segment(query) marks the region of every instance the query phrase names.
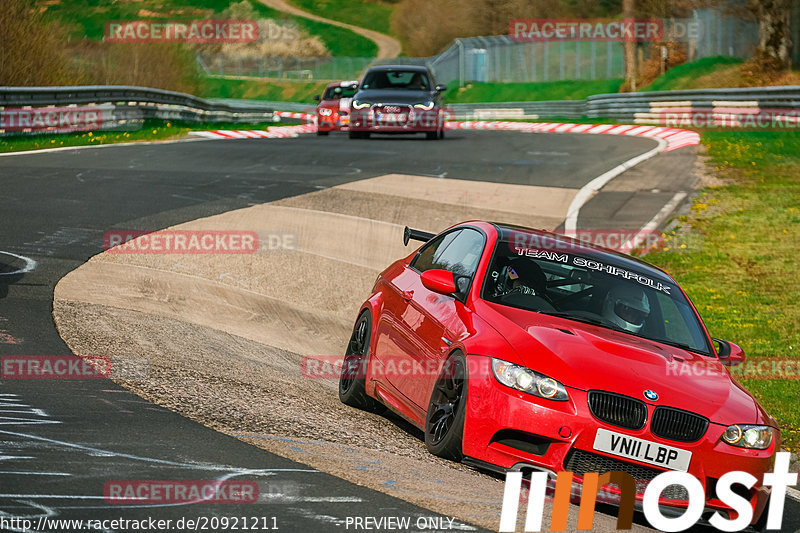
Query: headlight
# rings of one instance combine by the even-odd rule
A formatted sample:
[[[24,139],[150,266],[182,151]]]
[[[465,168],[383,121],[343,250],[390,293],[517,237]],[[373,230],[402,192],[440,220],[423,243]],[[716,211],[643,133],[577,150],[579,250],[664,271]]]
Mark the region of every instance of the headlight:
[[[563,385],[554,379],[522,366],[516,365],[500,359],[493,358],[491,362],[494,376],[502,385],[543,398],[558,401],[566,401],[569,397]]]
[[[329,116],[332,114],[332,110],[327,108],[322,108],[319,110],[319,114],[323,116]]]
[[[426,102],[428,103],[415,104],[414,107],[417,108],[421,109],[428,110],[432,109],[434,106],[434,102],[432,101]]]
[[[773,428],[768,426],[750,425],[732,425],[727,428],[722,436],[722,440],[731,445],[744,448],[762,450],[768,448],[772,442],[773,438]]]
[[[352,108],[357,109],[362,109],[371,105],[370,103],[357,101],[353,101],[351,105],[352,105]]]

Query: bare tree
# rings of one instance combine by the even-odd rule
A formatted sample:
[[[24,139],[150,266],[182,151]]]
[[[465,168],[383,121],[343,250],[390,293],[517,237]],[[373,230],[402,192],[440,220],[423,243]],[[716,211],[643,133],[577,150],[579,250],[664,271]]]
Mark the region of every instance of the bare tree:
[[[789,69],[791,65],[791,47],[790,16],[791,0],[750,0],[750,6],[757,18],[759,25],[759,42],[755,59],[764,69],[775,70]]]
[[[637,70],[636,43],[633,41],[626,41],[623,44],[624,52],[625,86],[632,91],[637,91]],[[635,0],[623,0],[623,19],[632,19],[635,15]]]

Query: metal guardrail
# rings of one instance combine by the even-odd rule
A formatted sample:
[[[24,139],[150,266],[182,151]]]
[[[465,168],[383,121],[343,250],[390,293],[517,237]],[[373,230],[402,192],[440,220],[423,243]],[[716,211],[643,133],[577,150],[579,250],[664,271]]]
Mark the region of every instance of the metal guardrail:
[[[585,101],[581,100],[574,101],[542,101],[491,103],[450,104],[446,107],[453,112],[456,120],[483,120],[506,119],[533,119],[542,117],[581,118],[585,113]]]
[[[699,110],[711,110],[718,107],[748,107],[754,109],[773,109],[796,110],[800,109],[800,86],[777,86],[773,87],[719,89],[703,89],[594,95],[586,99],[585,116],[589,118],[613,118],[625,120],[633,120],[645,118],[639,115],[666,112],[671,108]]]
[[[317,103],[309,104],[290,102],[270,101],[235,99],[210,99],[211,101],[234,106],[244,105],[259,106],[264,106],[272,110],[278,111],[301,112],[314,112]]]
[[[675,109],[692,109],[709,111],[721,106],[757,109],[780,109],[800,111],[800,86],[782,86],[777,87],[722,89],[708,89],[606,94],[595,95],[584,100],[499,102],[451,104],[447,106],[457,120],[482,120],[556,118],[574,119],[585,118],[608,118],[638,122],[652,122],[660,114]],[[311,112],[313,105],[281,102],[267,102],[277,110],[301,112]]]
[[[567,119],[590,118],[609,118],[640,123],[658,122],[660,116],[673,110],[715,111],[722,108],[771,109],[800,111],[800,86],[781,86],[777,87],[722,89],[705,89],[594,95],[585,100],[452,104],[448,106],[458,120],[529,119],[558,117]],[[94,105],[103,111],[103,127],[117,127],[150,118],[192,121],[225,122],[262,122],[275,120],[274,110],[297,112],[313,112],[314,104],[308,104],[229,99],[205,99],[178,92],[130,86],[82,86],[78,87],[0,87],[0,115],[5,109],[26,107]]]
[[[675,109],[711,110],[722,107],[738,107],[754,109],[800,110],[800,86],[781,86],[773,87],[722,89],[706,89],[627,93],[603,94],[592,96],[585,100],[494,103],[454,104],[449,106],[455,113],[458,119],[474,120],[479,119],[533,118],[557,117],[570,119],[585,118],[608,118],[644,122],[659,114]]]
[[[158,89],[130,86],[65,86],[61,87],[0,87],[0,115],[11,110],[45,107],[67,108],[71,106],[88,106],[97,109],[102,119],[100,129],[113,130],[117,129],[126,130],[136,129],[136,125],[149,118],[195,122],[214,122],[255,123],[272,121],[274,108],[268,104],[255,101],[227,101],[206,99],[183,93]],[[29,131],[0,131],[0,135],[27,133],[49,133],[40,129],[33,128]]]

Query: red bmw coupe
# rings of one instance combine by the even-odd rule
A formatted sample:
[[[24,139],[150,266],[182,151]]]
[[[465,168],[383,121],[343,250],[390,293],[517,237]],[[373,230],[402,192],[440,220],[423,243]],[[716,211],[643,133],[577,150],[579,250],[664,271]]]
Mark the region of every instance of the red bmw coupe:
[[[316,107],[317,119],[317,135],[323,136],[328,134],[332,131],[337,131],[349,128],[350,119],[349,115],[352,98],[356,91],[358,85],[358,81],[343,81],[329,84],[321,97],[318,94],[314,99],[319,102]]]
[[[750,489],[734,484],[733,491],[751,502],[755,522],[762,513],[770,492],[761,483],[781,445],[777,423],[735,379],[726,368],[744,362],[744,351],[733,343],[711,338],[692,303],[674,279],[661,270],[635,258],[547,232],[484,222],[465,222],[434,235],[406,228],[404,240],[425,241],[419,249],[389,266],[378,276],[371,295],[361,307],[346,353],[339,389],[340,400],[347,405],[378,412],[388,407],[424,431],[426,447],[432,454],[500,472],[524,469],[573,472],[578,480],[587,472],[623,471],[635,478],[639,499],[650,479],[667,470],[691,472],[704,486],[707,511],[733,512],[714,493],[717,480],[732,469],[750,473],[760,480]],[[689,496],[681,485],[670,485],[662,494],[662,505],[686,508]]]

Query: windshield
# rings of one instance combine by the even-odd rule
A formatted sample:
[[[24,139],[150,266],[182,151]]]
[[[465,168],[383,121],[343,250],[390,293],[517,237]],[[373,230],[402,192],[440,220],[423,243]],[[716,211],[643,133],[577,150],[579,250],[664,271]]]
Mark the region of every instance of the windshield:
[[[700,322],[683,293],[671,279],[614,265],[588,249],[566,245],[559,249],[551,246],[538,248],[518,245],[519,239],[501,238],[498,242],[482,288],[482,298],[490,302],[579,321],[623,332],[707,355],[712,353]]]
[[[343,98],[352,98],[356,91],[356,87],[349,86],[345,87],[337,86],[339,87],[331,87],[327,88],[322,99],[327,100],[337,100]]]
[[[413,90],[431,90],[430,82],[426,73],[415,70],[397,70],[391,71],[375,70],[367,73],[362,84],[362,89],[390,89]]]

